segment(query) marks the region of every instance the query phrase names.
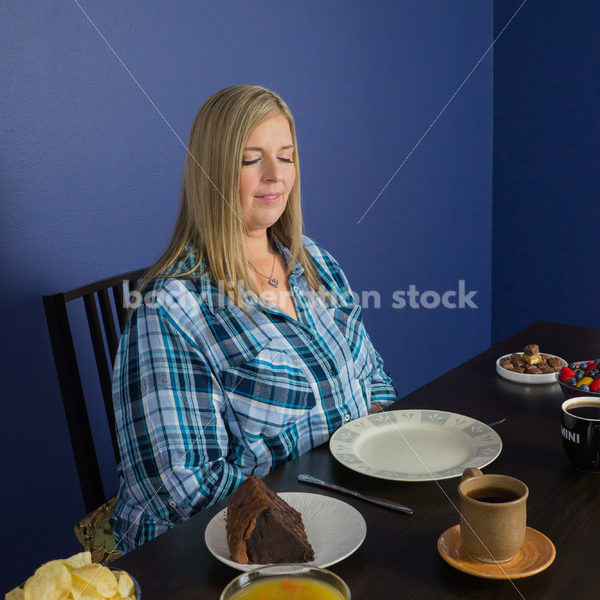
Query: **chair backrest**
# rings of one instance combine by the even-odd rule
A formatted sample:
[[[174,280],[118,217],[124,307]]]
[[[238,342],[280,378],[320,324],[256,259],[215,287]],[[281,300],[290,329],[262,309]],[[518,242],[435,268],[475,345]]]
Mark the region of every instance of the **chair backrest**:
[[[83,300],[109,428],[116,461],[120,460],[116,436],[114,414],[111,391],[111,375],[120,336],[127,318],[127,306],[129,299],[129,290],[134,290],[146,270],[141,269],[104,280],[66,292],[43,297],[45,311],[64,408],[86,511],[91,512],[106,500],[88,414],[66,303],[79,299]],[[114,313],[118,317],[115,323]]]

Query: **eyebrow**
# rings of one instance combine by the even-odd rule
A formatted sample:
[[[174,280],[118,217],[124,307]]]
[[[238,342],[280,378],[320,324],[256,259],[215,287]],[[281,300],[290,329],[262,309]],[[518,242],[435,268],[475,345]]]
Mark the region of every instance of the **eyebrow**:
[[[263,149],[264,148],[258,147],[246,147],[245,146],[244,151],[262,151]],[[287,145],[279,148],[279,150],[295,149],[293,145]]]

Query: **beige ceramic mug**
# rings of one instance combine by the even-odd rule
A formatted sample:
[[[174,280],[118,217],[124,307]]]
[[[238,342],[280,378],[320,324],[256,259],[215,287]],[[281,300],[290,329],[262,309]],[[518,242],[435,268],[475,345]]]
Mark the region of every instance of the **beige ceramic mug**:
[[[465,469],[458,487],[460,507],[460,524],[461,536],[465,549],[477,560],[488,563],[500,563],[509,561],[516,555],[524,540],[526,528],[526,503],[528,496],[528,488],[522,481],[505,475],[484,474],[477,469]]]

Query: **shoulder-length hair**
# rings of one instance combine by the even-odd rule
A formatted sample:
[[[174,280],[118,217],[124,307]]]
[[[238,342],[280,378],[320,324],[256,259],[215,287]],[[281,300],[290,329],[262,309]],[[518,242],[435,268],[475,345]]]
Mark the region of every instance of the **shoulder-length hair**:
[[[209,97],[200,108],[194,120],[188,142],[183,174],[179,211],[171,243],[165,252],[145,276],[142,289],[152,280],[162,277],[188,277],[207,273],[239,307],[244,307],[244,290],[259,294],[250,272],[245,240],[246,226],[243,220],[239,190],[240,171],[244,146],[253,129],[267,118],[280,114],[288,120],[294,147],[295,181],[290,191],[284,212],[279,219],[268,231],[269,236],[276,235],[291,252],[288,274],[297,260],[303,265],[309,288],[321,293],[321,281],[316,269],[302,242],[303,227],[300,194],[300,175],[294,119],[289,108],[282,98],[272,91],[256,85],[236,85],[222,90]],[[194,257],[194,263],[189,269],[179,273],[169,274],[176,262]]]

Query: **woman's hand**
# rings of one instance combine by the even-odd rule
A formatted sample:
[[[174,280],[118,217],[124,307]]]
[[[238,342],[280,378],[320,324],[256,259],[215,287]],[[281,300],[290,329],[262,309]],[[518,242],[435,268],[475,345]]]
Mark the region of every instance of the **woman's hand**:
[[[381,412],[385,409],[379,405],[377,404],[372,404],[370,409],[369,414],[374,414],[380,412]]]

